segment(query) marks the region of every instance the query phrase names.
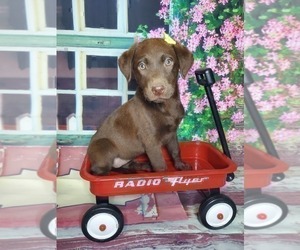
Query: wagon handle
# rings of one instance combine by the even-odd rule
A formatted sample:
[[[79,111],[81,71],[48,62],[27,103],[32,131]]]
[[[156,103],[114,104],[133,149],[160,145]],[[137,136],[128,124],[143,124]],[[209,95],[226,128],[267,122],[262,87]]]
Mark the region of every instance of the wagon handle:
[[[223,128],[218,110],[216,104],[213,94],[211,86],[215,83],[215,79],[212,71],[209,67],[204,69],[199,69],[195,71],[195,73],[198,84],[204,86],[205,91],[209,102],[214,120],[218,133],[220,140],[220,141],[224,154],[231,159],[230,151],[229,150],[225,135]],[[234,178],[234,173],[231,173],[227,175],[227,181],[232,181]]]

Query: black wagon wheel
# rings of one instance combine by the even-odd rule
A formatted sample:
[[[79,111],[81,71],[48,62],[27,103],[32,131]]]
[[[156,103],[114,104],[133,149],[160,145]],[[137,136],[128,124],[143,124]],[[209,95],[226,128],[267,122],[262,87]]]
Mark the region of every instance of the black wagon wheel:
[[[111,204],[102,204],[96,205],[90,208],[85,214],[82,219],[81,228],[84,235],[89,239],[96,242],[104,242],[109,241],[114,239],[122,232],[124,225],[124,218],[122,212],[115,206]]]
[[[235,203],[228,197],[227,196],[222,194],[217,194],[219,195],[213,195],[204,200],[201,204],[199,208],[198,218],[202,223],[204,226],[210,229],[215,229],[213,230],[224,228],[230,224],[234,219],[236,215],[237,211]]]
[[[57,223],[56,214],[56,210],[55,208],[50,210],[46,213],[45,213],[40,222],[40,229],[44,235],[51,239],[56,240],[57,234]]]
[[[275,225],[282,221],[286,217],[288,213],[288,208],[286,204],[277,198],[273,196],[264,194],[256,195],[246,197],[245,201],[244,216],[244,224],[246,229],[261,229],[270,227]]]

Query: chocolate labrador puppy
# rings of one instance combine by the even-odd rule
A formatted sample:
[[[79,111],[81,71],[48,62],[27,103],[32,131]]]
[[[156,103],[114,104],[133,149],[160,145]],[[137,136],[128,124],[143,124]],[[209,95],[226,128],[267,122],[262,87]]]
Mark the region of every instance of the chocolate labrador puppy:
[[[123,53],[118,61],[120,69],[129,82],[133,79],[136,81],[138,86],[134,97],[113,112],[102,124],[92,138],[87,152],[91,163],[91,173],[97,175],[106,175],[113,167],[118,168],[133,160],[138,155],[146,153],[154,171],[162,171],[166,170],[166,164],[162,154],[161,147],[166,146],[168,151],[174,162],[175,167],[179,170],[189,169],[189,165],[183,162],[180,157],[180,152],[176,133],[178,126],[184,115],[184,110],[180,100],[177,82],[179,71],[184,78],[193,63],[193,57],[191,52],[185,47],[179,44],[170,44],[159,38],[151,38],[135,44],[128,50]]]

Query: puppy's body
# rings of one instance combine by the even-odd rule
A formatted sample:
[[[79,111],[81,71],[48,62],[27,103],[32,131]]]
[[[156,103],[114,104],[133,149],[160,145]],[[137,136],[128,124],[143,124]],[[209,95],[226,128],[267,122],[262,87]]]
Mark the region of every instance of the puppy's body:
[[[186,169],[188,165],[181,161],[176,132],[178,126],[184,115],[184,110],[180,100],[177,83],[179,68],[184,76],[185,76],[193,61],[191,53],[184,47],[180,45],[175,46],[168,44],[162,39],[147,39],[139,44],[135,45],[127,51],[123,53],[119,60],[119,65],[121,70],[128,80],[135,79],[138,85],[135,96],[112,113],[97,130],[96,134],[92,138],[88,150],[88,154],[92,164],[91,172],[98,175],[109,173],[112,167],[120,167],[133,159],[137,156],[143,153],[147,154],[150,160],[152,166],[155,171],[165,171],[166,165],[162,155],[161,147],[166,145],[177,169]]]

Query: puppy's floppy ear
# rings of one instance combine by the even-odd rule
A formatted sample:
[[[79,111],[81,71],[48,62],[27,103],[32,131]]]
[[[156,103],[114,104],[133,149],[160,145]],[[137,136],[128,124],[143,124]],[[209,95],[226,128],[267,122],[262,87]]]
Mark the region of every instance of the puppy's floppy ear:
[[[179,63],[181,75],[185,78],[189,70],[193,64],[194,60],[193,55],[187,48],[182,45],[178,43],[176,43],[173,47],[177,56]]]
[[[130,79],[131,81],[132,71],[132,64],[133,58],[137,44],[134,44],[131,48],[123,53],[120,57],[118,61],[119,67],[121,71],[124,75],[129,83]]]

